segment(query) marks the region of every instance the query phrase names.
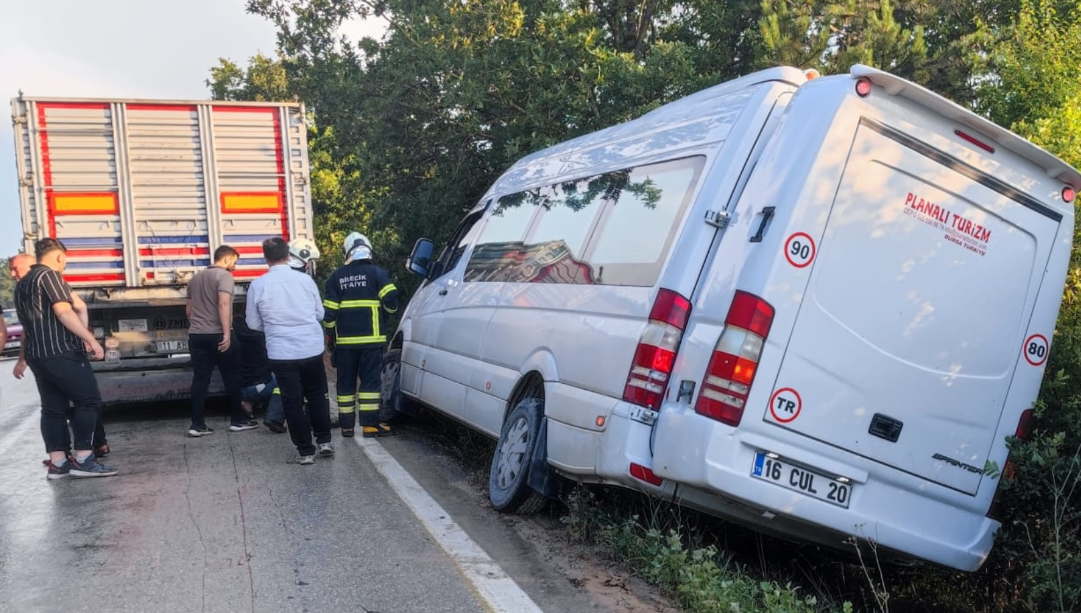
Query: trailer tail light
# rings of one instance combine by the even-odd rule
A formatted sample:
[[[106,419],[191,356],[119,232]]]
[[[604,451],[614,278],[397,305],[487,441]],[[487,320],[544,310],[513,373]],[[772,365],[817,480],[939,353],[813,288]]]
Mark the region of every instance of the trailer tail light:
[[[729,425],[738,426],[742,418],[761,354],[774,317],[774,308],[757,296],[737,290],[725,322],[725,327],[711,357],[701,391],[695,406],[696,412]]]
[[[667,389],[669,378],[674,368],[675,359],[683,332],[686,327],[691,308],[690,301],[672,290],[661,289],[656,298],[649,317],[649,321],[639,340],[624,390],[623,399],[628,402],[654,410],[660,407]]]
[[[1001,472],[994,496],[991,504],[987,513],[987,517],[1001,522],[1001,502],[1002,491],[1001,487],[1003,479],[1012,479],[1015,474],[1015,468],[1011,460],[1007,456],[1007,460]],[[1034,416],[1034,410],[1030,408],[1022,412],[1015,433],[1015,437],[1023,441],[1027,440],[1031,433]]]

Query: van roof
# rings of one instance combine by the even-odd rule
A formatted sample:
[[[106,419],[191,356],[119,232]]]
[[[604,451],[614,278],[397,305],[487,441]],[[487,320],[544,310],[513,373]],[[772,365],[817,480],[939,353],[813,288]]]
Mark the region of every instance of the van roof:
[[[858,64],[851,67],[850,73],[853,78],[867,78],[874,84],[883,88],[887,94],[905,97],[957,123],[964,125],[995,142],[1002,147],[1032,162],[1045,170],[1048,176],[1081,191],[1081,173],[1059,158],[1002,127],[921,86],[896,76],[868,66]]]

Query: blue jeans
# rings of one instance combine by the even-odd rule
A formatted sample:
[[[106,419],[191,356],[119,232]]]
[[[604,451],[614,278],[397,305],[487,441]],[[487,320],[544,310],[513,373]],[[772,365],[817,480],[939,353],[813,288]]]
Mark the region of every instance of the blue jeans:
[[[281,424],[285,422],[285,414],[276,377],[272,372],[268,381],[264,382],[262,390],[256,385],[244,387],[242,391],[242,399],[253,404],[266,404],[266,409],[264,420],[268,422],[275,422]]]

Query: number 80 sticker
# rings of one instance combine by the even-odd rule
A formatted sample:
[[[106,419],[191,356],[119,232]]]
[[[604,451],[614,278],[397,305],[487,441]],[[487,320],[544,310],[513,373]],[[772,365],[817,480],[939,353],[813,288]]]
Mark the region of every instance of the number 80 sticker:
[[[1033,334],[1025,340],[1023,351],[1026,361],[1033,366],[1041,366],[1047,359],[1049,350],[1047,338],[1040,334]]]
[[[787,260],[791,265],[797,268],[803,268],[808,266],[813,260],[816,253],[816,249],[814,241],[807,233],[801,232],[790,235],[785,243],[784,249],[784,253]]]

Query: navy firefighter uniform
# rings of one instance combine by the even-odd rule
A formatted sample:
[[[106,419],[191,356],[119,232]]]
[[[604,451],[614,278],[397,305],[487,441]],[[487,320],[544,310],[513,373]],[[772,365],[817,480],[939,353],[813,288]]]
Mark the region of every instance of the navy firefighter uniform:
[[[364,235],[354,232],[346,238],[344,246],[346,254],[345,264],[332,273],[325,283],[324,305],[325,309],[324,325],[333,345],[337,376],[337,394],[339,421],[343,436],[353,437],[357,412],[364,437],[386,436],[392,433],[389,426],[379,421],[380,395],[380,373],[382,356],[387,340],[386,316],[399,308],[399,293],[386,271],[373,263],[371,244]]]

